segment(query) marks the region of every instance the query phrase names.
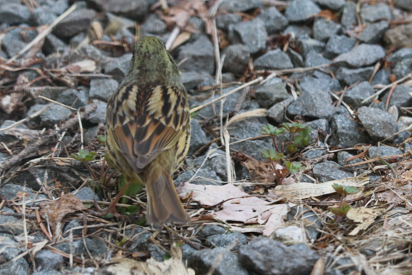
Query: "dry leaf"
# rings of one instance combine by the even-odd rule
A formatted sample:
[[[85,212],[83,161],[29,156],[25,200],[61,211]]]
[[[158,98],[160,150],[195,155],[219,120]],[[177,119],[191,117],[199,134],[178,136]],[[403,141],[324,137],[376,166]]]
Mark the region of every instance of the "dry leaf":
[[[177,274],[182,275],[195,275],[194,270],[190,268],[186,268],[183,262],[182,250],[174,245],[171,248],[172,256],[173,257],[169,259],[162,262],[158,262],[152,258],[149,259],[145,262],[137,261],[125,258],[114,258],[108,262],[108,266],[103,269],[103,273],[107,274],[120,275],[128,274],[139,275],[156,275],[160,274],[167,275],[173,275]]]
[[[348,218],[356,222],[360,223],[356,228],[348,234],[353,236],[358,234],[360,232],[359,231],[367,229],[374,221],[383,211],[384,210],[379,209],[375,209],[363,207],[358,207],[360,208],[351,208],[347,214],[347,218]]]
[[[184,31],[179,34],[173,43],[169,51],[171,51],[189,40],[191,36],[191,33],[186,31]]]
[[[333,193],[336,192],[331,185],[338,184],[344,186],[350,186],[361,187],[369,182],[369,177],[353,177],[351,178],[346,178],[338,180],[330,181],[323,183],[316,184],[303,182],[299,182],[295,184],[288,185],[284,185],[276,186],[274,190],[269,190],[272,192],[281,197],[285,197],[289,199],[303,199],[311,197],[315,197]]]
[[[263,223],[272,218],[271,224],[267,224],[268,229],[265,231],[268,235],[273,228],[277,228],[277,224],[282,224],[287,206],[282,204],[271,205],[270,202],[265,201],[256,197],[252,197],[230,183],[222,186],[210,185],[200,185],[188,183],[185,183],[179,191],[179,196],[184,197],[189,192],[193,192],[193,200],[198,202],[202,205],[209,206],[214,206],[222,202],[222,210],[212,213],[214,219],[225,221],[236,221],[248,224]],[[235,200],[236,204],[231,203]]]
[[[265,236],[269,236],[278,229],[283,228],[285,224],[284,219],[286,219],[286,217],[288,210],[286,204],[282,204],[281,207],[277,208],[275,212],[275,208],[271,211],[271,215],[267,222],[263,231],[263,235]]]
[[[41,210],[40,214],[48,221],[54,232],[57,226],[67,214],[73,213],[77,211],[83,211],[87,209],[79,199],[74,195],[70,193],[63,195],[60,199],[40,204]]]

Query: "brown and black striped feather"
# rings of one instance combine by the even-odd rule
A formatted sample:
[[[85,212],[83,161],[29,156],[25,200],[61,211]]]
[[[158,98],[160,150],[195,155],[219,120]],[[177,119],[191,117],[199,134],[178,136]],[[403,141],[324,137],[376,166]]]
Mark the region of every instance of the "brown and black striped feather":
[[[119,88],[109,101],[107,110],[108,128],[117,146],[130,166],[134,169],[136,173],[140,173],[144,167],[153,160],[163,151],[171,148],[179,142],[178,147],[184,144],[180,140],[182,136],[186,139],[189,122],[189,110],[185,95],[184,88],[164,85],[160,86],[144,85],[139,85],[125,85]],[[177,149],[180,156],[185,149]]]

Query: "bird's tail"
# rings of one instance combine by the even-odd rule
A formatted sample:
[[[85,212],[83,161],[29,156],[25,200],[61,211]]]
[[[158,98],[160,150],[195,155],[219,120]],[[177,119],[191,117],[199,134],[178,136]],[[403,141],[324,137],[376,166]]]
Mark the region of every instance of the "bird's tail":
[[[158,175],[157,179],[146,182],[147,196],[147,212],[146,219],[148,223],[155,225],[159,225],[170,222],[185,224],[189,222],[190,218],[184,209],[181,203],[173,182],[172,178],[164,172],[159,173],[152,173],[150,178],[155,175]]]

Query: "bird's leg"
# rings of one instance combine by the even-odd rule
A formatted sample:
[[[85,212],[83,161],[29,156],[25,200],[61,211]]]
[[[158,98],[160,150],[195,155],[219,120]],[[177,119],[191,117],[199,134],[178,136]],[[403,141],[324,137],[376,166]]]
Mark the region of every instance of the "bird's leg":
[[[119,218],[125,215],[123,215],[119,214],[116,209],[116,206],[122,196],[128,187],[131,185],[132,181],[128,181],[119,192],[115,198],[111,203],[107,209],[103,209],[98,206],[96,202],[95,201],[95,206],[98,210],[98,212],[91,211],[93,215],[100,216],[104,216],[110,213],[114,216],[114,217]]]

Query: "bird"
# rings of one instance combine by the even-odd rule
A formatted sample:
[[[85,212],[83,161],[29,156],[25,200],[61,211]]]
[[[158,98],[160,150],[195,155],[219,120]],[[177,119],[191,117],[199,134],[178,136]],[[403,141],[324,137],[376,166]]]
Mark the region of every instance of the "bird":
[[[117,217],[121,216],[114,208],[126,189],[135,182],[145,185],[147,193],[147,206],[146,221],[153,225],[162,225],[166,223],[187,224],[190,218],[181,203],[173,182],[173,174],[182,164],[188,152],[191,132],[190,125],[190,111],[187,98],[187,92],[181,81],[181,74],[177,65],[161,40],[153,36],[149,36],[140,39],[134,44],[133,56],[130,68],[125,77],[107,103],[106,120],[106,150],[111,166],[126,177],[126,184],[121,190],[103,214],[111,213]]]

